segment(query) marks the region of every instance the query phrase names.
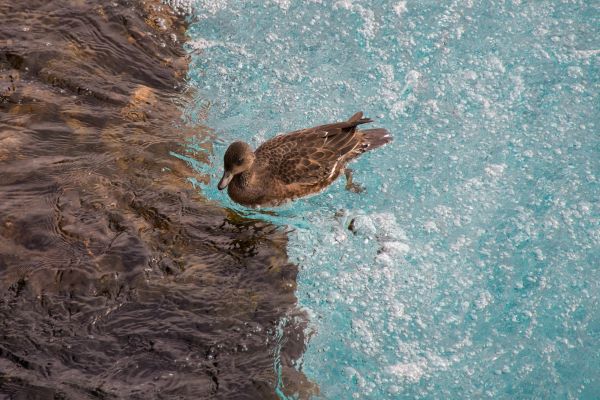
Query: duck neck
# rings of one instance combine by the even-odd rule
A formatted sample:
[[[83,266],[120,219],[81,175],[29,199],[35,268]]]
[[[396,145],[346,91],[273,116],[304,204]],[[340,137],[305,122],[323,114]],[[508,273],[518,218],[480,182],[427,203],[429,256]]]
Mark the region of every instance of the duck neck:
[[[243,172],[236,175],[235,175],[234,179],[236,186],[246,188],[250,186],[250,184],[253,173],[252,169],[250,169]]]

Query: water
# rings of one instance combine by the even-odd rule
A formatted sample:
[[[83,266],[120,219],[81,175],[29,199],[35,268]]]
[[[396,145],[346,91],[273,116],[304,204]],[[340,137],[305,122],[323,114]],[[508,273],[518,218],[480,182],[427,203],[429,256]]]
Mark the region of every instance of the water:
[[[195,172],[170,154],[183,151],[180,142],[186,138],[211,138],[206,127],[182,123],[182,111],[190,100],[184,89],[187,63],[183,47],[186,24],[158,1],[0,0],[0,399],[276,399],[278,377],[300,383],[305,377],[288,367],[288,360],[299,358],[305,343],[295,295],[297,267],[289,262],[286,252],[287,236],[283,230],[262,221],[248,219],[203,199],[185,179]]]
[[[307,348],[295,366],[320,387],[321,399],[474,398],[598,398],[600,394],[600,286],[600,134],[600,10],[597,3],[585,1],[444,1],[200,1],[193,3],[196,16],[188,31],[192,62],[188,78],[198,89],[198,99],[189,116],[200,111],[217,136],[209,165],[198,164],[198,170],[212,177],[209,187],[195,180],[205,196],[227,207],[290,227],[287,251],[300,269],[297,285],[298,304],[310,314]],[[356,180],[367,188],[363,194],[347,193],[339,182],[325,192],[269,214],[241,209],[215,189],[224,150],[233,139],[243,139],[255,146],[278,132],[344,119],[360,109],[395,136],[393,144],[362,157],[354,166]]]

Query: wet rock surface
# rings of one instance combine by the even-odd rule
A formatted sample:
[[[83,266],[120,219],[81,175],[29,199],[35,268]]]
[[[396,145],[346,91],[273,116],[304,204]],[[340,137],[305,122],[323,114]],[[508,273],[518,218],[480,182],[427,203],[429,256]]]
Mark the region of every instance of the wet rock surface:
[[[172,10],[156,1],[118,1],[107,3],[81,0],[13,2],[1,0],[0,5],[0,398],[16,399],[207,398],[275,398],[279,370],[288,389],[306,397],[311,385],[291,366],[303,351],[303,317],[296,308],[295,287],[297,268],[287,261],[285,232],[263,222],[245,219],[202,198],[186,181],[188,166],[170,154],[187,137],[213,135],[207,128],[184,126],[179,117],[187,99],[183,82],[188,64],[181,45],[185,40],[185,23]]]

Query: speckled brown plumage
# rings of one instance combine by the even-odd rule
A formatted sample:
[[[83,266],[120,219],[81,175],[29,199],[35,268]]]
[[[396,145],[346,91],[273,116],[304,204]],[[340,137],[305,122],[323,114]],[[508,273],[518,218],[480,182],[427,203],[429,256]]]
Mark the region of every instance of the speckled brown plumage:
[[[367,151],[381,146],[391,141],[391,137],[386,129],[377,129],[357,130],[358,125],[369,123],[372,119],[364,118],[362,112],[358,112],[347,121],[313,127],[276,136],[261,145],[253,152],[250,146],[242,142],[235,142],[230,145],[224,157],[225,171],[223,177],[219,183],[219,190],[228,187],[228,194],[235,202],[248,206],[275,206],[300,197],[321,191],[333,182],[345,169],[347,163]]]

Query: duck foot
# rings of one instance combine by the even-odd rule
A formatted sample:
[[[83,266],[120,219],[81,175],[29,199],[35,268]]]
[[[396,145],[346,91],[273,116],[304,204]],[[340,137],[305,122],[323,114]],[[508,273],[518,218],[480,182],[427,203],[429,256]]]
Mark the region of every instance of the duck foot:
[[[349,168],[346,168],[344,172],[345,174],[346,180],[346,184],[345,189],[352,192],[357,193],[361,193],[365,191],[364,187],[358,184],[354,183],[353,182],[353,178],[352,174],[353,170]]]

